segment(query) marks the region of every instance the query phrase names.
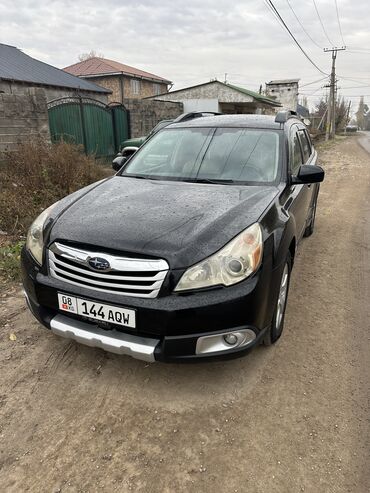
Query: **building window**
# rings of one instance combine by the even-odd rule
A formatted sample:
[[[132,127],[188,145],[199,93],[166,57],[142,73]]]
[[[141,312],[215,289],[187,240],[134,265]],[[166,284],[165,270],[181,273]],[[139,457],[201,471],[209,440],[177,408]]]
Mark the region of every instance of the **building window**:
[[[135,79],[131,79],[131,88],[132,94],[136,95],[140,94],[140,89],[141,83],[140,85],[140,80]]]
[[[153,91],[154,95],[158,95],[162,93],[163,92],[160,84],[156,83],[153,83]]]

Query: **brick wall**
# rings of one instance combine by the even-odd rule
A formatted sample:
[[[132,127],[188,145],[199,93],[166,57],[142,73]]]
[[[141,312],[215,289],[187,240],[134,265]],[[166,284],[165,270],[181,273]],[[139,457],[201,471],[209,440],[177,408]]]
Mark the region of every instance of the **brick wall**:
[[[134,94],[132,90],[131,82],[132,78],[124,77],[124,98],[142,98],[154,96],[158,94],[167,93],[167,84],[162,84],[156,83],[144,80],[140,80],[140,94]],[[159,85],[159,92],[155,92],[155,84]]]
[[[130,112],[130,122],[131,136],[133,138],[147,135],[158,122],[165,119],[173,119],[183,113],[183,104],[176,102],[168,102],[151,100],[129,99],[124,99],[123,103]]]
[[[109,102],[121,102],[121,86],[123,90],[123,97],[126,99],[139,99],[153,96],[167,92],[167,85],[144,80],[138,79],[140,86],[140,90],[138,94],[134,93],[131,81],[136,79],[122,75],[114,75],[110,76],[94,77],[86,78],[91,82],[95,83],[104,88],[111,90],[113,92],[108,97]]]
[[[121,97],[120,76],[106,76],[104,77],[97,77],[86,79],[91,82],[112,91],[112,93],[108,95],[108,102],[121,102]]]
[[[26,142],[39,137],[50,139],[46,97],[43,89],[34,89],[28,94],[10,94],[0,93],[0,153],[6,151],[10,151],[15,149],[19,143]]]

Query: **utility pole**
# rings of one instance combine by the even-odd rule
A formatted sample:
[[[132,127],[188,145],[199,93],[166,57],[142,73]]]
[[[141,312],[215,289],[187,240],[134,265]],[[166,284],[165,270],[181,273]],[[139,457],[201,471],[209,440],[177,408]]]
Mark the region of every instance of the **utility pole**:
[[[335,116],[336,106],[336,83],[335,66],[337,54],[338,51],[344,51],[347,47],[338,48],[336,47],[331,49],[325,48],[324,52],[332,52],[332,68],[330,78],[330,92],[328,104],[327,120],[326,129],[326,135],[325,140],[329,140],[329,138],[335,138],[335,122],[336,114]]]

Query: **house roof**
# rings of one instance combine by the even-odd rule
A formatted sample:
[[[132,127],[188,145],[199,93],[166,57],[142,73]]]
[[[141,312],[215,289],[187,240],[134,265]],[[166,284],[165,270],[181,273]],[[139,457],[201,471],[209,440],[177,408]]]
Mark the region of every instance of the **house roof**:
[[[80,79],[57,68],[33,58],[23,52],[18,48],[0,43],[0,79],[23,82],[32,84],[53,86],[70,88],[102,93],[110,93],[111,91],[85,80]]]
[[[275,106],[281,106],[280,102],[274,99],[247,89],[237,86],[230,84],[224,84],[242,93],[252,97],[258,101],[268,104],[271,104]]]
[[[226,87],[248,96],[262,103],[270,105],[279,107],[281,106],[280,102],[275,99],[266,96],[250,90],[232,84],[226,83],[221,82],[216,80],[180,89],[173,91],[168,92],[170,93],[164,93],[157,96],[151,96],[147,99],[154,99],[160,96],[169,96],[175,93],[184,91],[203,86],[213,84],[219,84]]]
[[[272,80],[269,82],[265,84],[267,85],[274,85],[287,84],[298,83],[300,79],[282,79],[280,80]]]
[[[137,77],[156,81],[168,84],[172,82],[168,80],[151,73],[123,64],[119,62],[99,57],[93,57],[88,59],[66,67],[63,70],[76,76],[83,77],[88,77],[118,74],[124,74],[133,77]]]

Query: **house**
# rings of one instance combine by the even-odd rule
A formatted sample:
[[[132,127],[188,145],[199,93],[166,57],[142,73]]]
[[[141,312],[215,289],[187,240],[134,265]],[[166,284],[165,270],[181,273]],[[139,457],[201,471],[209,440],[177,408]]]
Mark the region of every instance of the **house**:
[[[88,59],[66,67],[63,70],[68,73],[79,77],[84,80],[95,82],[101,86],[112,91],[108,99],[112,102],[122,102],[128,98],[136,98],[138,99],[157,95],[168,92],[168,86],[172,84],[171,81],[145,71],[111,60],[99,57],[93,57]]]
[[[39,88],[43,88],[47,102],[57,98],[71,96],[77,93],[81,95],[100,100],[102,102],[107,103],[110,91],[87,80],[82,80],[62,70],[35,59],[25,53],[16,47],[0,43],[0,93],[18,95],[29,94],[32,89]]]
[[[238,86],[232,85],[215,80],[212,81],[158,95],[151,98],[157,100],[179,102],[183,104],[185,112],[192,111],[208,111],[221,112],[225,114],[233,114],[237,113],[244,114],[252,114],[256,113],[263,114],[267,114],[274,113],[275,107],[280,107],[280,103],[276,100]]]
[[[297,111],[298,99],[298,87],[299,79],[285,79],[283,80],[273,80],[265,84],[266,88],[265,94],[269,97],[275,99],[280,102],[284,109],[288,109],[292,110]]]
[[[47,140],[51,140],[49,107],[63,101],[66,106],[72,107],[70,102],[74,96],[80,96],[74,100],[80,101],[84,98],[89,101],[97,101],[103,107],[107,104],[110,91],[87,80],[80,79],[57,68],[33,58],[14,46],[0,44],[0,153],[17,149],[18,145],[41,137]],[[78,109],[75,114],[79,115],[80,105],[75,103]],[[72,126],[74,119],[70,119]],[[74,140],[79,143],[78,139]]]

